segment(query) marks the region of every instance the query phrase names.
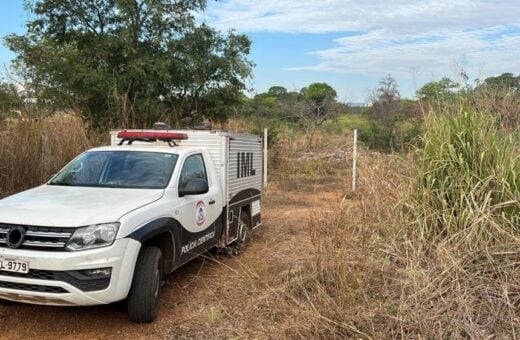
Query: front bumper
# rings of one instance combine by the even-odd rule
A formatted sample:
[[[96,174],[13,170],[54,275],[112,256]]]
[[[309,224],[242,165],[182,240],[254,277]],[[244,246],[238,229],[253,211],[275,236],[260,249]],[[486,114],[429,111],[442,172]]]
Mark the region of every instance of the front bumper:
[[[65,273],[67,271],[75,271],[87,269],[112,268],[109,286],[101,290],[90,291],[78,288],[78,284],[74,285],[62,275],[52,275],[48,278],[41,275],[0,275],[0,299],[11,300],[21,302],[48,305],[92,305],[112,303],[124,299],[128,294],[132,280],[134,268],[141,245],[141,243],[129,238],[115,240],[113,245],[109,247],[83,251],[71,252],[55,252],[2,248],[0,250],[0,257],[15,258],[29,262],[29,274],[36,273],[40,271]]]

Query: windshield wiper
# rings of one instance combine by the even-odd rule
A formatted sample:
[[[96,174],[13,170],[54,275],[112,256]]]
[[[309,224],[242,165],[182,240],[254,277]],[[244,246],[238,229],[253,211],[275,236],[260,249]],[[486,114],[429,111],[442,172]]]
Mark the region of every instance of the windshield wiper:
[[[56,181],[48,183],[48,185],[66,186],[73,186],[73,184],[61,181]]]

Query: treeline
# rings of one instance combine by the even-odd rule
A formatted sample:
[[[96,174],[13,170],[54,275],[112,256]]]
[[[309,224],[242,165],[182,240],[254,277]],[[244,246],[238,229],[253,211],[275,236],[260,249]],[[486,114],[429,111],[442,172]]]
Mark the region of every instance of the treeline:
[[[285,87],[279,86],[273,86],[267,92],[258,94],[251,98],[244,98],[239,115],[261,121],[272,129],[272,134],[276,135],[277,131],[276,128],[281,125],[290,126],[301,129],[306,134],[306,148],[312,147],[313,137],[316,131],[326,123],[330,121],[336,121],[340,115],[345,113],[348,107],[347,105],[338,101],[336,90],[326,83],[313,83],[308,86],[303,88],[299,91],[288,91]]]
[[[418,90],[414,99],[402,98],[396,81],[390,74],[381,79],[364,107],[355,107],[337,101],[335,90],[327,84],[315,83],[299,91],[291,92],[280,86],[273,86],[267,92],[258,94],[252,98],[244,100],[238,115],[272,120],[270,125],[275,127],[280,124],[286,124],[303,127],[307,133],[310,146],[313,133],[319,126],[330,132],[340,132],[346,129],[358,129],[360,138],[368,147],[384,151],[406,151],[412,146],[417,146],[424,131],[424,119],[433,110],[439,113],[462,109],[478,111],[496,116],[502,126],[510,129],[520,126],[520,77],[508,72],[500,75],[470,82],[463,76],[463,80],[459,82],[446,78],[427,83]],[[314,95],[314,98],[322,98],[316,102],[308,102],[309,89],[313,92],[321,93],[321,97]],[[322,108],[316,103],[327,103]]]
[[[263,127],[270,127],[274,139],[280,126],[303,130],[307,137],[307,148],[312,147],[313,136],[318,129],[324,129],[329,132],[337,133],[347,129],[358,129],[361,141],[370,148],[385,151],[406,151],[411,146],[420,144],[420,137],[424,131],[424,118],[432,109],[437,112],[450,111],[456,108],[469,109],[492,114],[498,119],[503,127],[510,129],[518,127],[520,122],[520,77],[509,72],[477,81],[460,83],[449,78],[445,78],[425,84],[416,93],[415,99],[402,98],[396,80],[389,75],[381,79],[365,107],[354,107],[338,101],[336,90],[326,83],[314,83],[297,91],[289,91],[283,86],[273,86],[267,91],[248,98],[244,93],[237,93],[232,105],[226,102],[226,96],[215,98],[218,103],[213,109],[219,116],[207,115],[203,112],[192,112],[179,120],[177,115],[151,115],[139,125],[128,114],[126,121],[113,121],[118,116],[107,115],[112,127],[119,125],[145,127],[159,119],[165,120],[178,127],[189,127],[203,120],[216,124],[224,122],[230,118],[253,120],[259,122],[252,132],[260,133]],[[0,110],[3,118],[9,117],[16,118],[24,112],[38,112],[43,109],[47,113],[53,113],[60,104],[45,98],[43,103],[34,101],[23,91],[11,84],[4,82],[0,84]],[[106,116],[92,125],[97,126],[107,120]],[[82,112],[81,107],[70,107]]]
[[[190,127],[204,121],[218,127],[232,117],[262,120],[259,128],[267,124],[275,134],[277,125],[285,125],[303,130],[307,137],[307,146],[312,147],[313,137],[318,128],[333,132],[355,128],[359,129],[361,140],[369,147],[384,150],[403,150],[416,143],[423,130],[425,115],[431,110],[442,111],[446,106],[475,108],[496,114],[505,126],[514,127],[519,123],[519,76],[510,73],[471,82],[464,74],[460,82],[446,78],[426,84],[417,91],[415,99],[402,98],[394,78],[387,76],[380,81],[366,107],[356,109],[338,101],[336,90],[326,83],[314,83],[297,91],[290,91],[280,86],[273,86],[267,92],[248,97],[248,83],[254,64],[248,59],[251,43],[248,37],[231,31],[225,34],[197,21],[195,16],[206,7],[206,0],[83,0],[39,0],[26,3],[32,14],[25,34],[4,36],[4,42],[16,55],[12,68],[16,86],[9,82],[0,82],[0,118],[50,115],[58,111],[71,111],[79,114],[92,129],[148,127],[157,121],[164,121],[175,127]]]
[[[389,76],[381,81],[372,106],[362,112],[373,120],[379,130],[379,137],[374,141],[377,146],[399,149],[411,144],[415,145],[420,143],[419,136],[421,136],[424,129],[424,119],[432,111],[440,113],[462,110],[494,115],[500,125],[507,129],[514,129],[518,127],[520,122],[520,75],[516,76],[511,73],[505,73],[482,80],[478,79],[471,82],[463,71],[459,82],[446,77],[439,80],[427,83],[417,90],[415,99],[401,99],[397,90],[391,90],[395,87],[387,85],[396,82]]]

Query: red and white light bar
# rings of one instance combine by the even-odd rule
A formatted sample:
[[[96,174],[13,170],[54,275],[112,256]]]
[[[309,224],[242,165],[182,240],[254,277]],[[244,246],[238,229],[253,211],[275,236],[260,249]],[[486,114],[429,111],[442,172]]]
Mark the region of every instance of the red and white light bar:
[[[184,133],[170,132],[160,132],[130,131],[120,131],[117,136],[120,139],[129,140],[127,139],[146,140],[184,140],[188,139],[188,135]]]

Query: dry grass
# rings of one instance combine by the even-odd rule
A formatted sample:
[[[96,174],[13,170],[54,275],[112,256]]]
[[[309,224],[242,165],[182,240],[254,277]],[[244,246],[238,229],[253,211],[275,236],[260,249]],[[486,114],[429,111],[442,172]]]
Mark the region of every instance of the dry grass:
[[[290,284],[284,292],[288,296],[285,308],[286,318],[292,321],[292,327],[287,330],[285,336],[305,338],[344,338],[348,337],[379,338],[397,334],[397,314],[400,308],[400,293],[396,266],[390,253],[391,249],[390,245],[395,244],[396,228],[398,217],[395,213],[396,206],[407,188],[409,168],[406,161],[388,157],[377,158],[372,156],[360,158],[360,191],[354,200],[340,200],[332,209],[314,212],[309,219],[308,224],[313,256],[302,268],[287,279]]]
[[[278,183],[279,189],[284,191],[311,192],[319,186],[321,190],[332,190],[337,187],[348,188],[351,180],[352,160],[352,137],[350,133],[329,135],[322,131],[315,132],[312,149],[308,150],[307,139],[301,134],[293,135],[291,131],[285,131],[279,138],[275,146],[270,148],[270,178]]]
[[[372,157],[361,159],[361,190],[354,200],[339,200],[333,207],[313,212],[308,221],[310,247],[308,259],[295,262],[291,270],[260,276],[265,286],[264,306],[272,315],[282,333],[281,338],[376,338],[516,338],[520,330],[520,251],[520,244],[515,242],[477,249],[461,248],[449,243],[430,243],[407,231],[416,223],[401,211],[408,194],[413,172],[410,161],[386,157],[378,159]]]
[[[52,175],[81,152],[99,142],[88,138],[81,119],[72,116],[54,117],[42,119],[29,119],[0,123],[0,197],[4,196],[44,183]]]
[[[415,176],[435,175],[431,168],[439,169],[442,164],[450,164],[453,151],[449,145],[468,156],[453,163],[466,161],[446,176],[437,176],[446,190],[451,187],[462,200],[464,189],[471,195],[471,185],[484,186],[488,176],[477,176],[478,171],[492,175],[496,178],[509,178],[501,175],[498,167],[503,166],[506,173],[519,173],[513,156],[510,162],[494,162],[503,159],[501,152],[511,150],[508,148],[489,155],[488,150],[502,147],[501,143],[490,139],[488,134],[473,131],[477,140],[465,141],[459,146],[448,139],[444,140],[450,152],[433,155],[426,165],[420,162],[415,170],[412,162],[391,157],[366,157],[361,159],[361,191],[354,201],[339,200],[332,211],[315,212],[309,220],[313,259],[287,280],[291,283],[283,290],[288,302],[279,307],[292,322],[293,327],[287,329],[284,336],[307,338],[341,338],[350,337],[373,338],[516,338],[520,331],[520,241],[516,232],[516,215],[491,214],[485,209],[491,196],[496,194],[493,206],[505,204],[509,207],[518,205],[518,191],[513,191],[501,197],[502,186],[484,187],[488,194],[475,197],[468,212],[461,207],[446,207],[441,199],[452,196],[423,188],[418,202],[417,185],[425,184]],[[505,237],[464,238],[465,242],[453,237],[449,228],[460,228],[456,234],[482,229],[476,236],[499,232],[499,220],[512,227]],[[470,212],[479,217],[452,224],[453,219],[424,221],[424,213],[460,217]],[[431,237],[426,237],[422,223],[430,223]],[[490,143],[488,149],[479,143]],[[428,202],[428,211],[424,206],[421,202]],[[472,147],[482,148],[475,153]]]
[[[371,338],[517,338],[520,330],[520,242],[516,237],[500,238],[500,242],[483,242],[474,247],[461,247],[459,243],[424,237],[415,231],[418,225],[416,212],[422,208],[411,199],[417,172],[411,159],[363,153],[359,160],[360,191],[354,195],[348,190],[350,182],[350,135],[327,136],[317,134],[316,149],[310,153],[303,153],[303,138],[288,134],[282,136],[272,154],[273,175],[267,198],[271,213],[276,210],[276,216],[265,216],[266,224],[276,222],[278,228],[262,229],[264,244],[255,244],[249,250],[243,263],[240,257],[234,263],[226,259],[214,266],[207,277],[196,276],[199,287],[193,294],[211,293],[211,299],[203,295],[187,302],[195,316],[186,319],[200,332],[191,334],[197,338],[210,334],[233,338],[314,338],[318,339]],[[95,143],[89,140],[80,121],[74,118],[69,120],[22,121],[15,124],[0,126],[0,196],[41,183],[76,154]],[[182,330],[177,322],[170,335],[177,337]],[[243,124],[244,131],[252,127]],[[487,224],[486,214],[480,214]],[[186,288],[195,282],[185,282]],[[214,305],[199,303],[213,301]],[[231,277],[234,285],[228,286]],[[313,199],[322,201],[313,204]]]
[[[411,224],[407,231],[406,243],[396,248],[393,256],[405,265],[404,275],[401,284],[403,288],[403,303],[401,311],[407,330],[429,337],[470,338],[516,338],[520,329],[520,273],[520,231],[519,226],[520,200],[520,183],[518,175],[520,168],[520,160],[515,152],[518,146],[515,141],[516,131],[511,134],[499,128],[495,117],[485,112],[470,113],[463,111],[430,117],[427,121],[428,131],[424,137],[424,148],[417,152],[417,177],[414,182],[412,194],[407,200]]]
[[[517,129],[520,125],[520,97],[517,92],[516,95],[512,93],[511,89],[505,87],[501,89],[491,88],[486,88],[485,87],[477,91],[469,99],[468,97],[469,106],[474,108],[477,112],[487,113],[493,116],[498,117],[502,126],[507,129]]]
[[[518,251],[520,244],[510,244],[497,248],[474,251],[464,251],[449,245],[429,246],[419,243],[402,249],[400,254],[396,255],[405,265],[401,286],[403,290],[402,305],[400,310],[401,324],[407,334],[420,334],[425,338],[517,338],[520,330],[520,313],[519,309],[520,297]]]

